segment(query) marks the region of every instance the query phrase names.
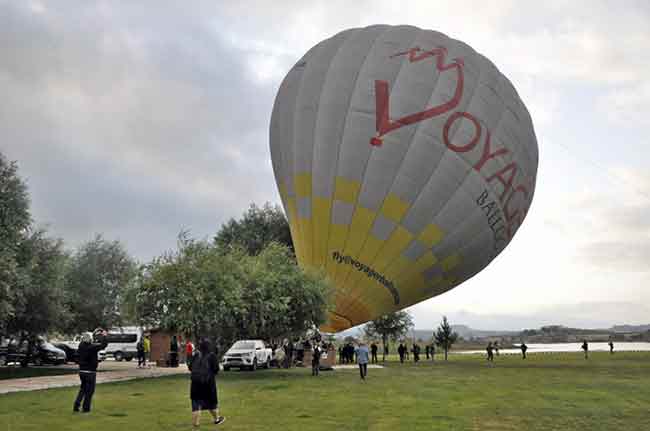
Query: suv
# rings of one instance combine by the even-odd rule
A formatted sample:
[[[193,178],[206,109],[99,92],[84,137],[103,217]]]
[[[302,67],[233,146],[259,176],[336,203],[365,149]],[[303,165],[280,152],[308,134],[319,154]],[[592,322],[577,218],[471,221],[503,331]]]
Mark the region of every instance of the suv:
[[[272,357],[272,350],[266,347],[262,340],[241,340],[234,343],[232,347],[226,352],[222,360],[222,364],[224,371],[228,371],[232,368],[247,369],[254,371],[260,366],[264,366],[264,368],[270,368]]]

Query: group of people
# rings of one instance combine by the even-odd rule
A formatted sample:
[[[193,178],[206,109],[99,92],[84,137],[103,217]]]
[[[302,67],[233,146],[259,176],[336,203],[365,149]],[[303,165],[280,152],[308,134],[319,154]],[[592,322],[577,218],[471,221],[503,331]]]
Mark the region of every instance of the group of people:
[[[150,338],[148,334],[146,334],[142,337],[141,337],[136,346],[138,363],[138,368],[144,368],[148,367],[147,361],[150,361],[151,343]]]
[[[348,364],[356,362],[355,351],[355,347],[352,342],[348,342],[342,346],[339,346],[338,350],[339,358],[339,364]]]
[[[409,351],[407,344],[401,343],[398,347],[398,353],[401,364],[406,360],[408,361],[410,357],[409,353],[413,353],[413,361],[416,363],[420,361],[421,348],[419,344],[414,343]],[[426,359],[430,359],[433,360],[435,356],[435,346],[432,344],[427,344],[425,347]]]
[[[486,356],[487,361],[492,362],[494,361],[494,352],[498,357],[499,353],[498,342],[496,341],[493,343],[489,342],[487,348],[486,346],[487,358]],[[583,340],[583,342],[580,348],[583,350],[585,359],[588,359],[589,347],[587,340]],[[521,351],[522,355],[522,359],[527,359],[526,353],[529,347],[523,341],[519,347]],[[614,343],[610,340],[608,343],[610,354],[614,354]]]

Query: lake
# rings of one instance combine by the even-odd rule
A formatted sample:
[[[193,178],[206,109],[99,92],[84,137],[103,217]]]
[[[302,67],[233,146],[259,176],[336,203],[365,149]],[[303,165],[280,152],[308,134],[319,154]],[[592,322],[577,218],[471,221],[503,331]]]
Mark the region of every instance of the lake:
[[[535,353],[556,352],[582,352],[581,345],[583,344],[581,343],[535,343],[527,344],[528,347],[527,354]],[[650,351],[650,342],[614,342],[614,351]],[[589,342],[589,351],[609,351],[609,346],[607,342]],[[521,354],[520,348],[499,348],[499,354]],[[453,353],[464,354],[486,354],[485,348],[482,350],[461,351]]]

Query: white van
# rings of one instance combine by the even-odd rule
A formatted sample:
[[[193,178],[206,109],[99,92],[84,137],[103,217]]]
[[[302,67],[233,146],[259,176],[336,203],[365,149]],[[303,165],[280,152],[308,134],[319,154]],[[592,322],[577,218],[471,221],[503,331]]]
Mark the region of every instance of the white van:
[[[143,332],[141,328],[135,327],[124,327],[122,328],[116,328],[109,330],[107,336],[108,346],[100,353],[104,353],[104,356],[111,356],[117,361],[121,361],[123,360],[130,361],[137,356],[137,344],[143,336]]]

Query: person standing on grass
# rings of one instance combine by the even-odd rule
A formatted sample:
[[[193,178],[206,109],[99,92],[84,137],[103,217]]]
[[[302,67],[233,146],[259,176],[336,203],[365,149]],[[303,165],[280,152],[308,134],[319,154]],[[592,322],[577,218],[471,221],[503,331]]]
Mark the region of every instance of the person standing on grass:
[[[412,352],[413,354],[413,358],[415,363],[419,362],[420,347],[419,345],[414,343],[413,346]]]
[[[378,363],[377,353],[378,349],[377,345],[373,342],[371,345],[371,353],[372,363]]]
[[[73,412],[79,412],[81,407],[84,413],[90,413],[92,398],[95,390],[96,380],[96,372],[98,364],[98,352],[106,348],[108,344],[107,339],[107,332],[101,328],[95,331],[99,343],[93,343],[93,334],[89,332],[82,334],[82,340],[78,347],[80,387],[78,394],[74,402],[73,407]]]
[[[526,359],[526,352],[528,348],[526,344],[523,341],[521,345],[520,346],[520,347],[522,354],[522,359]]]
[[[491,362],[493,362],[494,358],[493,351],[493,347],[492,342],[489,342],[489,343],[486,349],[487,353],[487,360]]]
[[[435,359],[435,345],[433,342],[430,346],[430,348],[431,360],[434,361]]]
[[[583,343],[581,347],[584,352],[585,358],[586,359],[588,359],[588,344],[586,340],[583,340]]]
[[[608,344],[610,349],[610,354],[613,354],[614,352],[614,346],[613,341],[610,340]]]
[[[138,365],[137,367],[140,368],[144,367],[145,363],[145,362],[144,341],[142,337],[138,342],[136,346],[137,353]]]
[[[194,354],[188,365],[191,375],[191,380],[190,393],[192,412],[192,421],[193,429],[198,430],[200,423],[201,410],[208,410],[213,418],[215,424],[222,424],[225,420],[225,416],[219,416],[218,403],[218,397],[215,377],[219,370],[218,360],[214,352],[210,352],[210,345],[207,339],[203,339],[199,344],[199,349]]]
[[[425,350],[426,358],[428,361],[430,358],[430,346],[428,344],[425,346]]]
[[[405,350],[407,350],[401,342],[398,348],[398,352],[401,364],[402,363],[404,363]]]
[[[320,360],[321,354],[322,356],[322,351],[318,344],[314,344],[313,350],[312,361],[312,376],[318,376],[319,374]]]
[[[354,351],[356,355],[357,362],[359,367],[361,379],[365,380],[367,373],[367,368],[369,357],[369,351],[367,346],[362,340],[358,347]]]

